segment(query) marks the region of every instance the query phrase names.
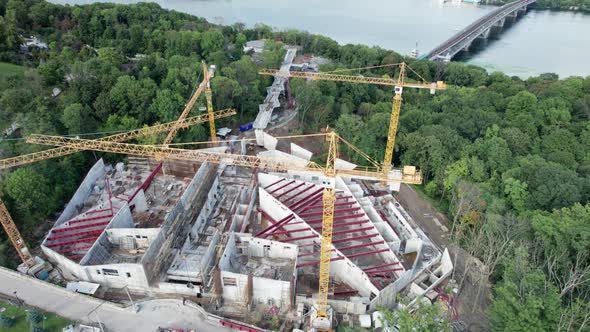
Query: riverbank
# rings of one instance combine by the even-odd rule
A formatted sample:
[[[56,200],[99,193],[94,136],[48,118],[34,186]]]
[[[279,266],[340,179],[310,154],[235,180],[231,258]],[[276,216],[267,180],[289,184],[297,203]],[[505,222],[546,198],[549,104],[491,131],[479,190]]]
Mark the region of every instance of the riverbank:
[[[222,25],[242,23],[247,27],[252,28],[261,23],[276,31],[288,32],[292,30],[308,31],[312,34],[326,36],[341,45],[346,44],[376,46],[408,56],[418,46],[419,53],[426,53],[468,25],[497,7],[454,2],[443,3],[439,0],[398,0],[394,2],[379,0],[367,0],[362,3],[351,0],[330,0],[319,2],[311,0],[300,0],[295,8],[290,0],[224,1],[153,0],[162,7],[206,18],[210,22]],[[590,16],[577,12],[532,10],[513,24],[509,24],[501,33],[494,36],[481,48],[475,49],[462,60],[467,63],[485,67],[489,71],[501,71],[524,79],[548,72],[556,73],[561,77],[590,74],[590,65],[585,58],[590,49],[583,31],[590,31]],[[50,0],[55,3],[75,5],[93,3],[93,0]],[[130,4],[139,0],[101,0],[107,2]],[[549,45],[559,45],[559,52],[550,49]],[[309,8],[302,12],[296,8]]]
[[[538,10],[545,10],[564,11],[577,12],[590,13],[590,4],[585,4],[583,0],[573,0],[578,4],[573,6],[570,4],[566,5],[562,4],[563,0],[552,0],[554,1],[546,0],[538,0],[534,8]],[[514,1],[512,0],[482,0],[480,4],[496,6],[503,5],[507,3]]]

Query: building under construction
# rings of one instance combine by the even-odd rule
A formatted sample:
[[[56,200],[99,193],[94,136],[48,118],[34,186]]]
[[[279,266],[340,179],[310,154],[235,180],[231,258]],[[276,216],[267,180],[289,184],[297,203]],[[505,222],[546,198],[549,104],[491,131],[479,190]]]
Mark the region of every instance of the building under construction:
[[[243,318],[252,310],[295,311],[302,317],[304,309],[312,306],[317,297],[319,258],[322,223],[322,193],[321,172],[264,172],[231,165],[174,161],[158,162],[150,159],[130,158],[126,164],[107,165],[101,160],[94,165],[42,244],[42,251],[67,279],[95,283],[106,289],[128,288],[134,293],[149,297],[188,297],[219,313]],[[428,293],[450,274],[452,266],[448,253],[436,247],[414,223],[398,202],[375,182],[337,177],[331,265],[331,290],[329,302],[336,313],[363,314],[379,305],[392,306],[399,292],[412,298]],[[293,158],[311,157],[311,152],[293,144],[291,153],[274,151]]]

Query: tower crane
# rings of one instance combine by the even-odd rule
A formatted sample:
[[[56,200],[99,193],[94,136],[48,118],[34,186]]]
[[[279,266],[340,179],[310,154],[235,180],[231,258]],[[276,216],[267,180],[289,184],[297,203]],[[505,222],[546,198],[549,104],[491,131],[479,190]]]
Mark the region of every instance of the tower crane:
[[[209,80],[213,78],[216,67],[213,65],[208,68],[204,61],[202,62],[203,68],[203,73],[204,77],[203,80],[199,85],[197,89],[192,95],[178,119],[177,122],[183,121],[188,115],[194,106],[200,95],[205,91],[207,100],[207,109],[209,116],[209,124],[212,142],[216,142],[216,133],[213,112],[211,92]],[[176,135],[177,131],[181,127],[172,127],[164,141],[164,144],[170,144]]]
[[[204,78],[187,103],[178,120],[171,122],[143,128],[122,133],[105,137],[98,139],[101,141],[108,141],[119,142],[131,140],[137,138],[168,131],[169,132],[164,143],[169,144],[173,139],[179,129],[186,128],[196,124],[208,122],[212,137],[212,141],[216,142],[215,127],[214,120],[237,114],[234,109],[228,109],[216,112],[213,111],[210,84],[210,79],[214,76],[215,66],[213,65],[208,69],[204,61],[202,62]],[[0,199],[0,222],[12,243],[23,263],[29,265],[33,263],[31,254],[23,238],[10,215],[4,203]],[[59,147],[15,157],[0,160],[0,170],[67,155],[81,150],[69,147]],[[206,93],[208,114],[187,118],[199,97],[204,90]]]
[[[341,82],[345,82],[394,86],[394,95],[387,142],[382,166],[384,172],[388,172],[392,165],[393,153],[401,108],[403,87],[411,88],[429,89],[433,95],[436,90],[446,89],[446,84],[440,81],[428,83],[420,77],[422,82],[410,82],[406,81],[406,72],[408,68],[419,76],[416,72],[409,67],[405,62],[397,64],[351,69],[347,69],[347,71],[373,68],[399,66],[399,74],[397,79],[381,77],[370,77],[340,74],[336,72],[301,72],[297,71],[283,72],[279,70],[271,69],[261,69],[258,74],[265,75],[280,76],[302,78],[312,80],[320,80]]]
[[[199,162],[228,163],[238,166],[271,169],[281,171],[310,171],[323,173],[323,183],[324,187],[323,198],[322,229],[320,256],[319,293],[316,309],[316,317],[312,324],[319,330],[326,331],[331,329],[331,322],[328,304],[330,263],[332,252],[332,235],[333,231],[336,176],[355,178],[371,179],[390,183],[397,182],[415,184],[421,183],[421,176],[419,172],[400,173],[396,177],[394,172],[383,172],[381,168],[358,170],[345,170],[337,169],[336,162],[338,155],[338,143],[339,139],[350,145],[334,132],[329,132],[325,134],[328,144],[328,152],[326,166],[321,166],[311,161],[305,166],[293,166],[289,160],[245,155],[235,155],[226,153],[181,149],[155,145],[144,145],[73,138],[43,135],[32,135],[27,138],[27,143],[68,147],[114,153],[118,153],[167,159],[184,160]],[[366,154],[354,147],[363,157],[367,158]],[[289,136],[296,137],[301,135]]]
[[[175,121],[134,130],[105,137],[98,139],[98,141],[122,142],[163,132],[169,131],[174,128],[176,130],[189,127],[196,124],[205,123],[211,120],[228,117],[236,114],[236,109],[228,109],[214,112],[212,117],[210,114],[204,114]],[[71,154],[81,150],[68,146],[60,147],[0,160],[0,170],[28,164]],[[0,222],[23,263],[28,264],[32,264],[32,257],[26,243],[20,233],[9,213],[4,203],[0,199]]]

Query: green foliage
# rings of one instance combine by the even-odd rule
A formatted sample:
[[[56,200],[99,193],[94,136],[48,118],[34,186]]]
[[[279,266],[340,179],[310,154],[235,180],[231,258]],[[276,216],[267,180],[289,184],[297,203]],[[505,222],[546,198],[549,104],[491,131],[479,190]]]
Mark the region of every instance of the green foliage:
[[[47,332],[47,329],[45,327],[41,326],[36,325],[38,326],[33,326],[31,330],[33,332]]]
[[[450,325],[444,314],[440,304],[426,304],[419,302],[423,299],[418,299],[418,301],[412,308],[408,307],[406,302],[402,301],[403,306],[392,311],[385,309],[380,309],[384,316],[384,319],[390,327],[395,327],[400,331],[450,331],[452,330]]]
[[[521,249],[517,254],[506,249],[498,259],[498,270],[489,276],[496,282],[491,313],[496,330],[555,330],[558,315],[577,321],[588,307],[588,283],[565,288],[563,280],[573,268],[588,266],[590,169],[590,76],[561,79],[550,73],[523,80],[497,72],[489,74],[481,68],[454,62],[444,65],[407,58],[392,51],[360,45],[339,45],[332,39],[295,30],[275,31],[261,24],[247,30],[244,25],[217,26],[187,14],[165,10],[153,3],[126,5],[103,3],[81,6],[63,6],[37,0],[0,1],[0,61],[0,130],[15,124],[22,130],[14,136],[35,133],[63,135],[99,131],[109,132],[134,129],[175,120],[202,78],[201,59],[218,67],[211,84],[215,110],[231,107],[239,109],[240,120],[222,120],[243,123],[253,121],[271,80],[257,74],[260,67],[279,68],[285,54],[284,43],[300,45],[302,52],[328,57],[333,63],[321,66],[323,71],[373,66],[378,68],[357,71],[357,75],[397,77],[397,68],[379,66],[405,61],[426,80],[444,80],[452,87],[431,97],[427,91],[406,88],[394,154],[394,166],[415,165],[421,169],[426,186],[419,188],[457,224],[466,223],[471,232],[488,231],[487,243],[501,236],[507,220],[517,220],[520,236],[504,247]],[[380,163],[387,139],[393,93],[390,88],[353,83],[311,82],[294,79],[289,84],[298,106],[299,132],[316,132],[327,125]],[[87,167],[94,162],[94,154],[82,153],[7,172],[0,181],[3,197],[26,237],[34,233],[34,227],[66,201],[83,177]],[[21,34],[41,36],[51,47],[24,60],[17,53]],[[203,141],[208,137],[207,126],[199,125],[178,132],[176,142]],[[405,312],[394,319],[410,326],[439,324],[436,313],[426,311],[424,320]],[[0,145],[2,156],[25,154],[39,149],[20,142]],[[242,50],[247,40],[267,39],[262,56],[244,55]],[[588,0],[539,0],[537,5],[543,7],[587,6]],[[342,155],[363,166],[369,164],[348,147],[341,148]],[[159,144],[163,134],[136,140],[141,143]],[[5,241],[0,246],[0,264],[5,265],[8,249]],[[475,252],[482,261],[490,262],[490,253],[481,248]],[[57,86],[64,91],[57,97],[51,97],[52,89]],[[24,62],[27,68],[5,64]],[[519,257],[518,265],[507,258]],[[206,104],[201,98],[195,108]]]
[[[38,324],[39,323],[44,319],[44,314],[39,311],[31,309],[27,311],[27,319],[30,323],[34,324]]]
[[[12,317],[5,314],[0,314],[0,327],[9,328],[13,327],[15,324],[15,319]]]
[[[30,167],[23,167],[9,174],[5,181],[5,191],[8,196],[17,203],[16,206],[19,212],[23,214],[29,222],[37,221],[38,219],[47,217],[56,207],[56,200],[52,194],[52,191],[47,178],[36,172]]]
[[[502,280],[495,289],[493,303],[490,309],[490,316],[493,331],[555,331],[560,317],[560,304],[559,293],[556,287],[551,285],[542,271],[530,266],[525,248],[517,248],[515,258],[509,262]]]

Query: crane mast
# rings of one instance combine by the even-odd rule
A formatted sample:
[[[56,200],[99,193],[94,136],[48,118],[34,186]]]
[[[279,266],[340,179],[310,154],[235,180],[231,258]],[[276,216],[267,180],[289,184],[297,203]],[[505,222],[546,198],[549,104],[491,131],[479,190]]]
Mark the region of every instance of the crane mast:
[[[188,115],[196,103],[199,97],[207,88],[209,84],[209,80],[214,76],[215,66],[211,66],[209,70],[204,62],[202,62],[204,76],[203,80],[199,85],[197,89],[193,94],[178,119],[177,122],[183,121]],[[164,141],[164,144],[170,144],[174,138],[180,126],[175,127],[171,127],[170,131]],[[215,132],[215,126],[214,121],[209,121],[210,127],[213,133]],[[212,112],[212,105],[208,112],[210,116]],[[215,134],[214,133],[212,138],[214,140]]]
[[[338,147],[337,136],[334,132],[330,132],[326,137],[328,144],[328,154],[324,174],[323,208],[322,219],[322,226],[319,273],[319,290],[317,304],[317,317],[313,324],[317,328],[323,330],[330,330],[331,322],[328,311],[328,301],[330,274],[330,264],[332,253],[332,242],[334,215],[336,196],[335,192],[336,162],[338,154]]]
[[[404,87],[411,88],[428,89],[433,93],[437,90],[447,89],[445,83],[441,81],[428,83],[423,80],[420,82],[410,82],[406,81],[406,72],[409,67],[405,62],[400,64],[386,65],[384,66],[400,66],[400,71],[397,79],[385,77],[367,77],[360,75],[350,75],[325,72],[301,72],[295,71],[287,72],[283,72],[273,69],[264,69],[259,71],[259,74],[266,75],[290,77],[301,78],[311,80],[320,80],[355,83],[382,85],[395,87],[395,95],[394,95],[386,148],[382,165],[384,172],[388,172],[391,167],[393,158],[393,154],[401,107],[402,99],[401,95]],[[366,68],[357,68],[361,70]]]
[[[10,240],[17,252],[23,263],[29,265],[33,262],[33,258],[25,242],[17,228],[8,211],[4,204],[0,199],[0,221]]]
[[[406,64],[401,62],[398,83],[395,87],[394,90],[395,93],[393,98],[392,111],[390,119],[390,123],[388,131],[388,138],[386,147],[384,155],[383,168],[384,172],[388,172],[392,165],[393,153],[395,144],[396,136],[401,108],[402,98],[402,94],[404,85],[406,69]]]

